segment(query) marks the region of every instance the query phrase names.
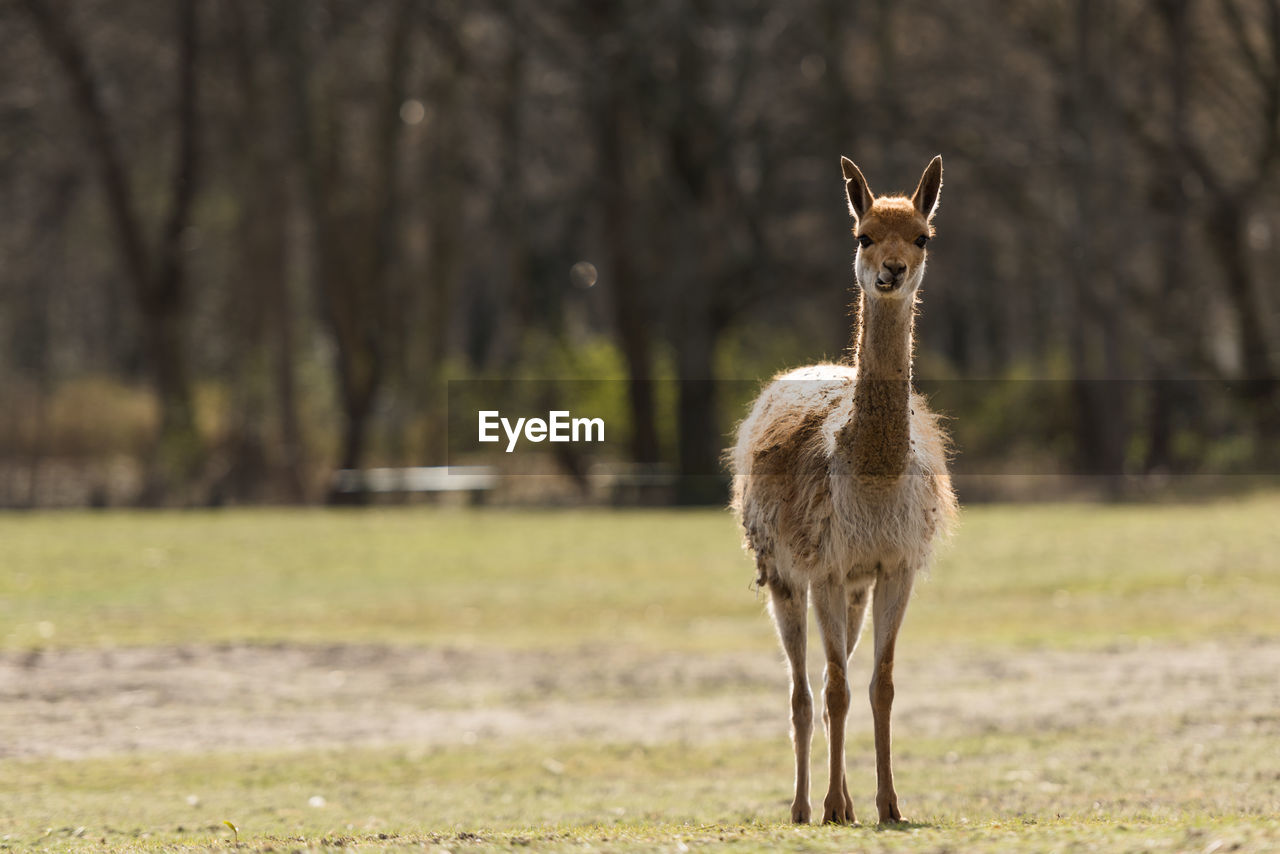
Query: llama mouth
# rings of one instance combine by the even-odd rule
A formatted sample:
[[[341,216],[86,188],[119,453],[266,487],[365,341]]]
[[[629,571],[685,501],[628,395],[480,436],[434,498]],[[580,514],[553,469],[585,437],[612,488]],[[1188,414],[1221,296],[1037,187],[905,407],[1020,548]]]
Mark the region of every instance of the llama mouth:
[[[889,282],[885,282],[877,279],[876,283],[876,287],[878,291],[887,293],[897,289],[899,285],[899,280],[894,280]]]

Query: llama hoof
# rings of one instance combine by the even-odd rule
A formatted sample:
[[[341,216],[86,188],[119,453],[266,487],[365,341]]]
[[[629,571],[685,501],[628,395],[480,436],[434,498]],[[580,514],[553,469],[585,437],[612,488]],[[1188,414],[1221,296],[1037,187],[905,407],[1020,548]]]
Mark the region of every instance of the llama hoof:
[[[904,822],[895,797],[878,803],[879,819],[880,824],[900,823]]]
[[[850,824],[856,821],[851,805],[845,798],[844,793],[840,791],[828,797],[824,803],[824,811],[823,824]]]
[[[791,810],[791,819],[794,824],[808,824],[810,821],[811,811],[809,803],[793,803]]]

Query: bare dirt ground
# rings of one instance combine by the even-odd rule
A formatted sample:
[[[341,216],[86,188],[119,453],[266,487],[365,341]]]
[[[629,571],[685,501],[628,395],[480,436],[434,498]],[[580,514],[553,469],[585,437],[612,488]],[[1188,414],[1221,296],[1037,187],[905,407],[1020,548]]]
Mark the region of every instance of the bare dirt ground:
[[[778,654],[690,655],[619,648],[545,652],[490,651],[364,646],[211,646],[0,654],[0,757],[85,757],[159,751],[195,752],[386,744],[446,745],[509,740],[563,741],[584,739],[650,743],[786,736],[789,704],[785,669]],[[1155,719],[1180,730],[1233,728],[1243,733],[1280,728],[1280,640],[1224,644],[1130,647],[1098,652],[1022,651],[913,655],[898,664],[895,728],[919,736],[1149,725]],[[869,671],[868,650],[859,649],[851,674],[857,698]],[[854,702],[854,732],[867,728],[857,722],[864,709]]]

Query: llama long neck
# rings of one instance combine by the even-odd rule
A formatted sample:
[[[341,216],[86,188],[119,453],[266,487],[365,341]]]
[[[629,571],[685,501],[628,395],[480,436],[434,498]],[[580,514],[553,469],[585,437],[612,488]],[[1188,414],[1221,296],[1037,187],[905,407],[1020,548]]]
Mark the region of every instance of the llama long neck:
[[[840,448],[854,474],[878,477],[897,477],[905,472],[910,451],[910,393],[914,312],[913,299],[872,299],[860,293],[859,318],[854,358],[858,373],[854,389],[854,410],[852,418],[841,430],[838,437]]]

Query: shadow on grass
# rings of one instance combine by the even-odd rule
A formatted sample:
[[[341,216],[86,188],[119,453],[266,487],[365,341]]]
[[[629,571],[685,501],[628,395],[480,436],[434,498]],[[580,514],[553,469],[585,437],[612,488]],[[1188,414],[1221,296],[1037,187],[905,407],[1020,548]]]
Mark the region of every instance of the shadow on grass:
[[[886,832],[907,832],[915,830],[932,829],[939,829],[941,825],[933,823],[906,820],[895,822],[879,823],[872,821],[859,821],[853,824],[839,824],[832,822],[813,821],[809,824],[780,823],[775,827],[788,828],[847,828],[853,830],[859,830],[872,831],[877,833]],[[769,825],[759,825],[764,827]]]
[[[940,826],[934,823],[911,821],[913,820],[901,820],[903,821],[869,824],[865,826],[877,832],[905,832],[920,829],[936,829]]]

